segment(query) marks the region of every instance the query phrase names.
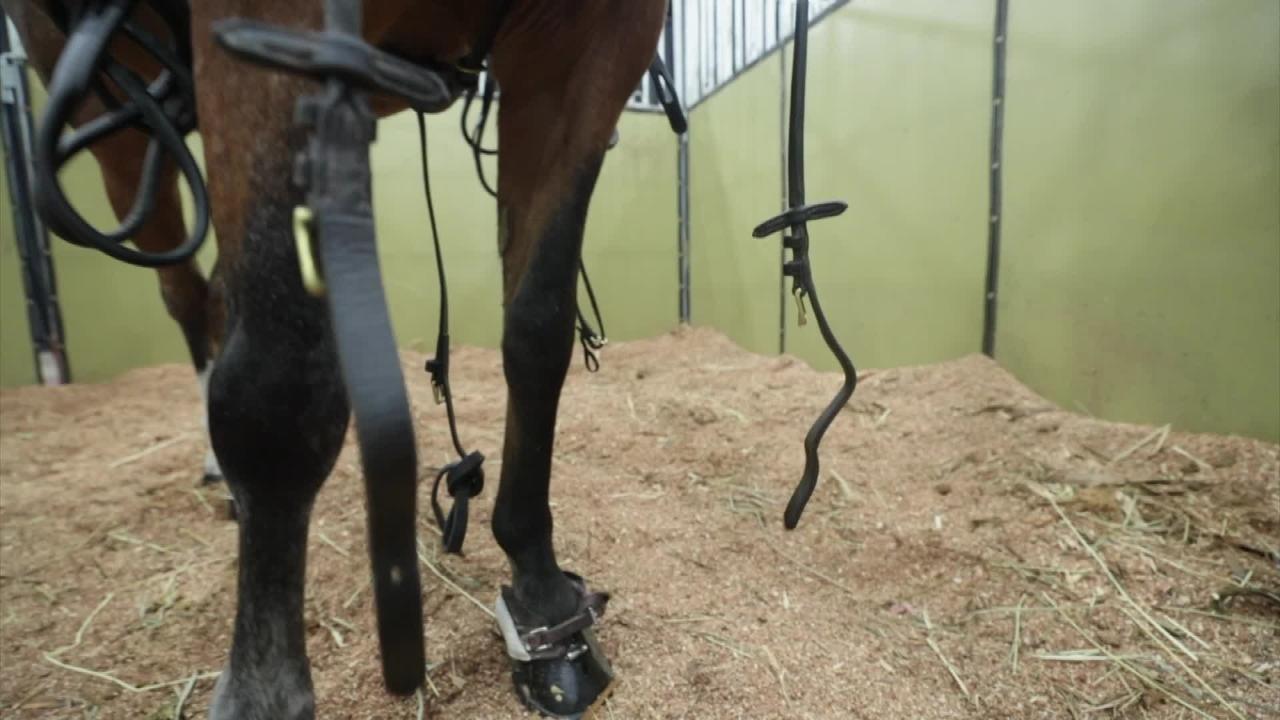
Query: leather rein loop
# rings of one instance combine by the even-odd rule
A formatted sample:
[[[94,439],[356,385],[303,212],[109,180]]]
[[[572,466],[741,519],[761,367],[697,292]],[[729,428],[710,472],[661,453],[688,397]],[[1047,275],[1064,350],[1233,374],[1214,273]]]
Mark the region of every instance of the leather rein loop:
[[[130,19],[140,0],[107,0],[83,4],[72,17],[61,11],[51,17],[66,35],[66,43],[53,71],[33,153],[35,201],[43,219],[56,234],[75,245],[95,249],[124,262],[143,267],[161,267],[185,262],[198,251],[206,239],[210,221],[208,192],[200,168],[183,140],[196,126],[196,108],[189,39],[189,6],[182,0],[144,0],[165,24],[171,40],[168,44]],[[126,129],[140,130],[149,136],[138,191],[130,210],[114,230],[104,231],[94,227],[72,206],[57,176],[67,162],[95,143]],[[126,246],[151,216],[168,162],[175,164],[190,190],[194,212],[190,233],[178,247],[164,252],[146,252]],[[149,83],[109,53],[110,42],[119,33],[123,33],[162,67],[160,74]],[[64,130],[91,92],[104,104],[106,111],[65,136]]]
[[[789,125],[788,164],[788,210],[760,224],[753,232],[754,237],[761,238],[782,231],[784,247],[792,252],[791,260],[785,262],[782,269],[784,276],[793,279],[793,293],[801,311],[801,324],[804,324],[804,300],[808,298],[824,341],[842,368],[844,379],[840,389],[812,425],[804,440],[805,464],[802,476],[785,510],[783,523],[787,529],[794,529],[816,487],[820,466],[818,451],[822,439],[835,418],[848,402],[856,386],[857,378],[856,369],[832,331],[818,298],[810,264],[808,222],[839,215],[848,208],[844,202],[830,202],[807,206],[805,200],[804,132],[808,37],[809,25],[808,0],[798,0],[796,7],[792,85]]]

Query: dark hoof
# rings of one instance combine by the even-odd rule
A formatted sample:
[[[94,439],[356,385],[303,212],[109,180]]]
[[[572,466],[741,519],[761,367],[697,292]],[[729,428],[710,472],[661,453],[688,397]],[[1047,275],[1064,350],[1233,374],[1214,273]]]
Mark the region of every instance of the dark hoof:
[[[518,604],[511,589],[504,586],[497,607],[498,622],[512,665],[512,677],[517,695],[525,706],[547,717],[577,720],[591,718],[607,699],[614,685],[615,679],[610,663],[597,642],[592,627],[603,614],[608,595],[587,592],[581,577],[566,573],[580,593],[579,610],[575,615],[557,625],[549,627],[539,624],[532,614]]]
[[[610,664],[598,645],[592,632],[589,628],[578,634],[577,644],[563,657],[545,660],[513,661],[512,675],[516,691],[525,706],[547,717],[577,720],[591,718],[607,699],[613,687],[615,679]]]

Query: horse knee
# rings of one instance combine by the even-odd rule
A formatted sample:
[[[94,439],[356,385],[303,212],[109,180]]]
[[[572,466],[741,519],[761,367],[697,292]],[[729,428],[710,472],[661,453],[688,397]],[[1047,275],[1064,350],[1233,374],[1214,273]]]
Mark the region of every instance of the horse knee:
[[[232,331],[210,378],[208,409],[211,442],[226,479],[237,494],[247,493],[256,498],[299,499],[308,505],[331,470],[342,446],[350,411],[331,342],[326,339],[327,328],[309,343],[294,342],[295,338],[252,335],[239,326]]]

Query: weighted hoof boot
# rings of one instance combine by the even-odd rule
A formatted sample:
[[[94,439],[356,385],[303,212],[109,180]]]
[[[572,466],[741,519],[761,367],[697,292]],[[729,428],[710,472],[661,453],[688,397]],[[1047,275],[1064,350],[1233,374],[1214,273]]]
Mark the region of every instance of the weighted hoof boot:
[[[608,593],[588,593],[582,578],[571,573],[565,573],[579,593],[578,610],[566,620],[551,626],[542,623],[518,602],[512,589],[504,585],[495,607],[498,624],[512,663],[512,675],[517,694],[527,707],[547,717],[588,720],[608,697],[614,683],[613,669],[597,642],[592,628],[603,615],[609,598]]]

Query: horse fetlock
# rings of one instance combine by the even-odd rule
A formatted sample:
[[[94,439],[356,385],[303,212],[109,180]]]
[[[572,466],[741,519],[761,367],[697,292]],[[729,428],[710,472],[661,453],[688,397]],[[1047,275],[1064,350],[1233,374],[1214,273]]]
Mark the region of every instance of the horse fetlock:
[[[577,612],[582,593],[568,581],[563,572],[557,571],[553,574],[541,574],[535,577],[522,577],[518,575],[514,580],[513,588],[516,599],[533,615],[539,618],[545,623],[553,625],[562,622]]]
[[[315,720],[314,694],[309,671],[304,663],[299,667],[296,663],[241,669],[232,664],[224,670],[216,685],[209,715],[210,720]]]

